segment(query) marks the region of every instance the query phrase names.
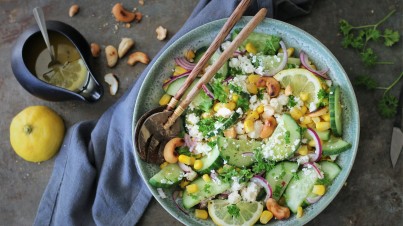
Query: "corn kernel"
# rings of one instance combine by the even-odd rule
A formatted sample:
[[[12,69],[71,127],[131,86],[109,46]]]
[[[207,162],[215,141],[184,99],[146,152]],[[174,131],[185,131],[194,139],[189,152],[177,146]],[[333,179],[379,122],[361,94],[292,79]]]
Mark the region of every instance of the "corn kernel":
[[[202,177],[203,180],[208,183],[209,182],[211,182],[211,179],[209,175],[208,174],[204,174]]]
[[[178,160],[178,161],[187,165],[192,165],[192,158],[194,159],[194,157],[191,157],[184,155],[179,155]]]
[[[186,191],[189,193],[194,193],[198,192],[199,189],[198,188],[197,184],[191,184],[186,186]]]
[[[316,126],[314,122],[310,123],[305,125],[309,128],[315,128]]]
[[[165,94],[160,98],[159,103],[160,106],[164,106],[168,104],[171,99],[171,96],[169,94]]]
[[[186,180],[182,180],[180,184],[180,186],[183,190],[188,184],[189,186],[190,181]]]
[[[245,50],[250,53],[255,54],[257,53],[256,47],[251,43],[249,41],[245,46]]]
[[[309,141],[308,144],[310,147],[315,147],[316,145],[315,139],[314,141],[313,139]]]
[[[213,106],[213,110],[216,112],[218,112],[219,109],[223,107],[223,104],[219,102],[217,103]]]
[[[301,100],[305,102],[306,101],[309,99],[309,93],[304,92],[300,92],[299,96]]]
[[[259,81],[260,77],[261,76],[254,74],[252,74],[247,77],[247,82],[250,83],[254,84]]]
[[[193,61],[195,57],[195,52],[192,50],[188,50],[187,52],[186,50],[185,57],[188,61],[193,62]]]
[[[168,165],[170,163],[166,162],[162,162],[164,163],[160,164],[160,169],[162,169]]]
[[[262,114],[264,111],[264,106],[263,105],[259,105],[256,109],[256,112],[260,114]]]
[[[288,57],[291,57],[294,53],[295,49],[291,47],[292,48],[287,48],[287,53]]]
[[[247,83],[246,86],[248,92],[252,94],[257,94],[258,92],[258,86],[257,88],[256,84],[252,83]]]
[[[228,108],[226,109],[234,110],[236,107],[236,103],[231,101],[229,102],[224,104],[224,107]]]
[[[176,65],[174,69],[174,71],[173,76],[177,76],[182,74],[188,71],[184,68],[180,66]]]
[[[321,195],[320,196],[324,195],[326,191],[326,187],[323,185],[314,185],[312,192],[313,193],[317,195]]]
[[[260,218],[260,223],[263,224],[267,224],[273,217],[273,215],[270,211],[266,210],[265,210],[261,213]]]
[[[296,217],[299,218],[301,218],[303,215],[303,209],[300,205],[297,209],[297,213]]]
[[[253,121],[259,119],[259,113],[256,111],[250,111],[247,115],[245,120],[251,120]]]
[[[288,96],[292,95],[292,87],[289,85],[287,85],[284,92],[285,95]]]
[[[239,98],[240,97],[236,94],[233,94],[232,97],[232,101],[237,102]]]
[[[192,156],[196,159],[200,159],[203,155],[201,154],[202,153],[198,154]]]
[[[304,116],[305,114],[308,110],[306,106],[304,105],[302,106],[301,107],[301,111]]]
[[[193,167],[195,170],[199,170],[202,169],[203,165],[203,162],[200,160],[195,160]]]
[[[298,152],[299,154],[304,156],[308,154],[308,149],[307,145],[301,145],[298,150]]]
[[[321,116],[321,117],[324,121],[329,122],[330,120],[330,114],[328,113]]]
[[[319,122],[317,123],[316,124],[316,129],[319,131],[324,131],[330,129],[330,122]]]
[[[200,209],[195,209],[195,217],[197,218],[206,220],[208,217],[208,212],[206,210]]]
[[[254,129],[254,120],[248,119],[250,120],[245,120],[244,123],[244,128],[246,133],[252,132]]]
[[[309,124],[313,122],[311,117],[309,116],[304,116],[302,122],[301,120],[301,124],[305,125]]]
[[[319,117],[311,117],[313,122],[315,123],[315,124],[320,122],[321,121]]]
[[[294,120],[299,121],[300,119],[303,115],[301,111],[300,109],[299,111],[299,109],[295,107],[291,109],[290,113],[291,115]]]

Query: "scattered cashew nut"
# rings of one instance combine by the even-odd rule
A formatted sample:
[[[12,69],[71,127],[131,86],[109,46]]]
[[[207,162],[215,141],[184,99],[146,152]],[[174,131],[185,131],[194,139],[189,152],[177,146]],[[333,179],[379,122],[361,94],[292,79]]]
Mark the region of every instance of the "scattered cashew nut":
[[[269,211],[272,212],[273,215],[276,219],[280,220],[289,218],[290,214],[290,211],[288,207],[284,207],[279,205],[275,199],[271,198],[269,198],[266,203],[266,206]]]
[[[114,67],[116,65],[118,58],[118,53],[115,47],[111,45],[107,45],[109,46],[106,46],[105,51],[107,61],[107,65],[110,67]]]
[[[115,95],[117,93],[118,87],[118,81],[116,77],[113,73],[109,73],[104,76],[105,83],[106,81],[107,85],[108,83],[110,87],[109,86],[109,91],[111,95]]]
[[[136,63],[139,62],[144,64],[148,64],[150,60],[148,56],[145,53],[141,52],[133,52],[129,57],[127,63],[128,64],[132,66]]]
[[[133,19],[137,22],[140,22],[141,21],[143,16],[141,12],[136,12],[134,13],[135,15],[135,19]]]
[[[69,12],[69,16],[72,17],[77,14],[79,10],[79,6],[76,4],[74,4],[70,7]]]
[[[136,16],[135,13],[129,11],[124,8],[121,3],[116,3],[112,9],[112,13],[117,21],[122,22],[130,22],[134,20]]]
[[[180,146],[184,145],[184,141],[182,138],[176,137],[167,142],[167,143],[164,148],[163,155],[166,162],[171,163],[176,163],[178,160],[178,154],[175,149]]]
[[[91,52],[93,57],[98,57],[100,54],[100,46],[96,43],[91,43],[90,48],[91,46]]]
[[[129,38],[122,38],[122,39],[119,45],[118,50],[118,54],[119,58],[122,58],[128,51],[132,46],[133,48],[134,43],[133,39]]]
[[[157,35],[157,39],[160,40],[164,40],[166,38],[167,34],[167,29],[161,26],[159,26],[156,30]]]

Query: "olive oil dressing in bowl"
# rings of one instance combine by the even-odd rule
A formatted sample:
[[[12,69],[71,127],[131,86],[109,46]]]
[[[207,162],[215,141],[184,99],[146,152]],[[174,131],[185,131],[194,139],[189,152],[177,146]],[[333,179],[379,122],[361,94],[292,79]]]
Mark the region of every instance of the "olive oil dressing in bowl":
[[[57,21],[47,21],[46,23],[51,47],[54,52],[56,58],[61,64],[51,66],[47,65],[52,61],[38,26],[34,25],[21,34],[17,40],[12,52],[12,56],[11,63],[13,72],[19,83],[29,92],[33,95],[43,99],[53,101],[80,100],[90,102],[94,102],[100,99],[103,94],[103,89],[93,74],[91,67],[91,53],[89,44],[79,32],[72,27],[64,23]]]

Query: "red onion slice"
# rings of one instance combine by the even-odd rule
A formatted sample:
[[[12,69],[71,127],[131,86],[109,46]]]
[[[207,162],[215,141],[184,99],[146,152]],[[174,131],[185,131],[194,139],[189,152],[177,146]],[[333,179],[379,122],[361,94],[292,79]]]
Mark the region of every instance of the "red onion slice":
[[[194,170],[190,169],[192,168],[183,163],[179,162],[178,161],[178,166],[186,173],[190,173],[190,172]]]
[[[280,45],[283,51],[283,57],[282,61],[278,67],[268,71],[264,71],[263,76],[273,76],[285,68],[286,65],[288,60],[287,50],[285,45],[283,41],[280,41]]]
[[[325,79],[330,79],[326,74],[329,70],[329,68],[326,68],[321,71],[318,71],[312,68],[309,63],[308,60],[308,56],[302,49],[300,52],[300,60],[302,64],[306,69],[315,74]]]
[[[255,176],[251,178],[251,182],[253,182],[264,188],[266,192],[266,196],[264,200],[264,202],[267,202],[268,199],[271,198],[272,194],[272,189],[270,185],[269,184],[266,179],[261,176],[255,175]]]
[[[214,100],[214,94],[209,90],[205,84],[204,85],[203,83],[202,88],[207,95],[213,100]]]
[[[164,82],[162,86],[164,87],[170,84],[178,79],[185,77],[189,75],[191,71],[186,71],[188,72],[185,72],[179,75],[170,77],[170,79]]]
[[[197,64],[189,62],[185,57],[178,57],[174,59],[176,64],[182,67],[187,70],[192,70],[195,66]]]
[[[317,175],[319,179],[323,179],[324,177],[323,173],[322,173],[316,165],[316,164],[311,162],[307,162],[306,164],[305,162],[303,166],[309,168],[309,166],[313,168],[317,174]]]
[[[174,191],[172,195],[172,198],[177,208],[187,215],[188,215],[188,213],[179,203],[181,199],[182,198],[178,198],[180,193],[180,191],[176,190],[178,191]]]
[[[309,156],[309,160],[314,162],[318,162],[321,159],[322,155],[322,146],[321,141],[317,133],[313,129],[309,128],[307,130],[308,134],[312,137],[315,142],[315,154],[310,154]]]
[[[317,195],[319,196],[311,197],[307,197],[306,200],[308,203],[313,204],[320,200],[323,196]]]

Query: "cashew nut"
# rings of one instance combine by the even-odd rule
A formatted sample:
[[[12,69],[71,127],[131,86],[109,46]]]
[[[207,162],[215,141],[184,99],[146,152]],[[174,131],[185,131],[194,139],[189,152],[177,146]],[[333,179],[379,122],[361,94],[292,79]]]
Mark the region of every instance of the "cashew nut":
[[[160,40],[164,40],[166,38],[167,34],[167,29],[161,26],[159,26],[156,30],[157,35],[157,39]]]
[[[236,138],[236,134],[237,135],[235,127],[234,126],[228,129],[223,132],[225,137],[230,138]]]
[[[284,207],[279,205],[275,199],[271,198],[269,198],[266,203],[266,206],[269,211],[272,212],[273,215],[276,219],[280,220],[289,218],[290,214],[290,211],[288,207]]]
[[[136,63],[139,62],[144,64],[148,64],[150,60],[146,54],[142,52],[135,52],[130,55],[128,60],[127,63],[128,64],[132,66]]]
[[[134,43],[133,39],[129,38],[122,38],[122,39],[119,45],[118,50],[118,54],[119,58],[122,58],[128,51],[132,46],[133,48]]]
[[[109,46],[106,46],[105,51],[107,61],[107,65],[110,67],[114,67],[116,65],[118,58],[118,53],[115,47],[111,45],[107,45]]]
[[[109,86],[109,91],[111,95],[115,95],[117,93],[118,87],[118,81],[116,77],[113,73],[109,73],[104,76],[104,78],[105,82],[109,84],[110,88]]]
[[[276,119],[272,116],[270,116],[270,117],[264,120],[264,124],[261,132],[260,133],[260,138],[264,139],[270,137],[273,133],[277,125],[277,123]]]
[[[165,145],[163,155],[166,162],[171,163],[176,163],[178,160],[178,154],[175,149],[180,146],[184,145],[184,140],[181,138],[177,137],[172,139]]]
[[[69,12],[69,16],[72,17],[77,14],[79,10],[79,6],[76,4],[74,4],[70,7]]]
[[[290,85],[286,85],[288,86],[285,88],[284,94],[287,96],[293,95],[292,94],[292,89]]]
[[[280,220],[289,218],[290,216],[290,210],[288,207],[280,206],[275,199],[271,198],[269,198],[266,203],[267,210],[268,210],[273,213],[273,215],[276,219]]]
[[[117,21],[122,22],[130,22],[134,20],[136,16],[135,13],[129,11],[124,8],[121,3],[116,3],[112,9],[112,13]]]
[[[279,95],[281,87],[280,88],[280,84],[275,78],[271,77],[267,77],[266,80],[266,90],[270,97],[277,97]]]
[[[100,46],[96,43],[91,43],[91,52],[93,57],[98,57],[100,53]]]

